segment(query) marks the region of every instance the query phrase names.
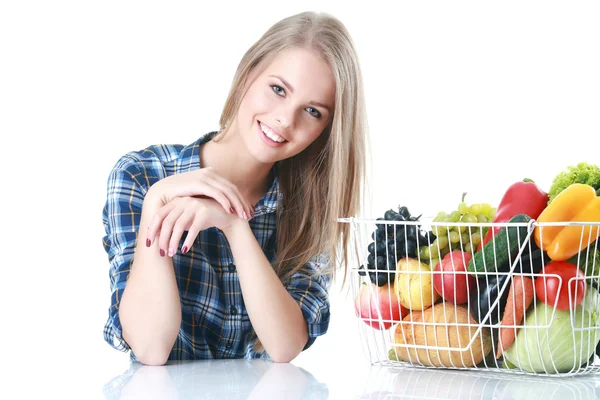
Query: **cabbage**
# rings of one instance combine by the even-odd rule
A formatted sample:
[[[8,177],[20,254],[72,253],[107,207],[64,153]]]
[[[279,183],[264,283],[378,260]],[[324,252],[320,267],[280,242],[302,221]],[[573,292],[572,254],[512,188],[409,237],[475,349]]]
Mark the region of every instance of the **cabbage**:
[[[581,304],[571,311],[554,310],[553,305],[547,305],[537,299],[534,305],[527,311],[523,325],[519,329],[513,345],[503,353],[506,360],[510,364],[529,372],[540,373],[565,373],[577,370],[594,355],[596,346],[600,340],[600,318],[598,317],[600,297],[597,290],[588,284],[585,297]]]

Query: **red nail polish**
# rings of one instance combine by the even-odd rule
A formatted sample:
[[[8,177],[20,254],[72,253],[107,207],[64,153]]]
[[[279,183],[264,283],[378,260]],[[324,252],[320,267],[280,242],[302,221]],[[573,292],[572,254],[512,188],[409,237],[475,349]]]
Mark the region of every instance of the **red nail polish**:
[[[188,250],[188,247],[186,246],[185,245],[182,249],[182,254],[186,254]]]
[[[146,246],[149,247],[151,246],[151,242],[150,239],[147,239],[146,242]]]
[[[230,214],[233,214],[234,212],[233,208],[230,208]]]
[[[165,251],[162,249],[160,249],[160,256],[163,257],[165,256]]]

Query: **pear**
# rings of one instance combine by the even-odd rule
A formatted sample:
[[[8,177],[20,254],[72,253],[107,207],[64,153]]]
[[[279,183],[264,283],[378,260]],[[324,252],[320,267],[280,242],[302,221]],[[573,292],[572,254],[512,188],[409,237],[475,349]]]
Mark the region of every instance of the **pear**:
[[[394,283],[394,287],[401,305],[410,310],[423,310],[431,306],[441,298],[435,290],[433,284],[433,273],[429,266],[416,259],[408,257],[404,257],[397,262],[396,275]]]

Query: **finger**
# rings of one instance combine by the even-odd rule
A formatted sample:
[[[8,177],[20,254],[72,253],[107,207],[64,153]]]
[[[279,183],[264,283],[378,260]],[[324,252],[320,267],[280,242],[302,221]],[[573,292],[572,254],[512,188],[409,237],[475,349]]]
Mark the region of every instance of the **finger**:
[[[162,223],[165,217],[174,209],[177,204],[177,200],[173,200],[160,208],[157,212],[152,218],[150,223],[148,226],[146,234],[146,244],[148,248],[154,243]]]
[[[245,205],[246,209],[247,217],[246,219],[251,217],[254,213],[254,208],[252,204],[248,201],[246,199],[241,193],[237,187],[236,185],[229,183],[230,187],[231,185],[231,190],[242,200]]]
[[[176,222],[183,213],[185,208],[174,208],[164,219],[162,223],[160,231],[160,235],[158,239],[159,249],[160,255],[164,257],[167,254],[169,243],[174,226]]]
[[[188,230],[187,236],[185,240],[181,250],[184,255],[188,250],[192,247],[195,240],[200,231],[206,228],[205,223],[203,218],[197,216],[194,220]]]
[[[211,198],[220,203],[226,212],[233,215],[233,207],[234,205],[231,200],[222,190],[215,186],[217,182],[211,179],[208,183],[207,181],[199,183],[198,192],[203,195]]]
[[[221,192],[229,201],[233,209],[237,214],[240,218],[244,218],[244,213],[246,212],[247,208],[246,208],[242,197],[234,192],[231,188],[232,184],[224,178],[210,170],[205,177],[205,182],[209,183],[212,188]]]
[[[246,212],[250,215],[254,213],[254,208],[252,204],[246,200],[237,187],[237,186],[232,183],[226,179],[214,172],[214,171],[210,170],[208,174],[212,178],[220,183],[225,187],[229,188],[238,199],[244,204],[244,208]]]
[[[211,180],[211,185],[225,194],[230,201],[232,202],[237,213],[240,218],[247,219],[253,214],[253,210],[249,203],[245,199],[241,194],[236,186],[219,175],[216,174],[208,176]]]
[[[185,230],[192,224],[194,217],[194,213],[189,211],[183,213],[177,220],[174,225],[171,236],[170,241],[167,252],[168,257],[172,257],[177,251],[178,245],[182,237]]]

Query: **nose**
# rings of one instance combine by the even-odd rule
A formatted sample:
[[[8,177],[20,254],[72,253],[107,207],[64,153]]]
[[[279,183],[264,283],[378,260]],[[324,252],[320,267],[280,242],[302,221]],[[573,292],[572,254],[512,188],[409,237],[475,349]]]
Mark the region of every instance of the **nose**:
[[[280,129],[287,131],[293,127],[294,119],[294,110],[289,107],[284,107],[279,108],[276,120],[278,123]]]

